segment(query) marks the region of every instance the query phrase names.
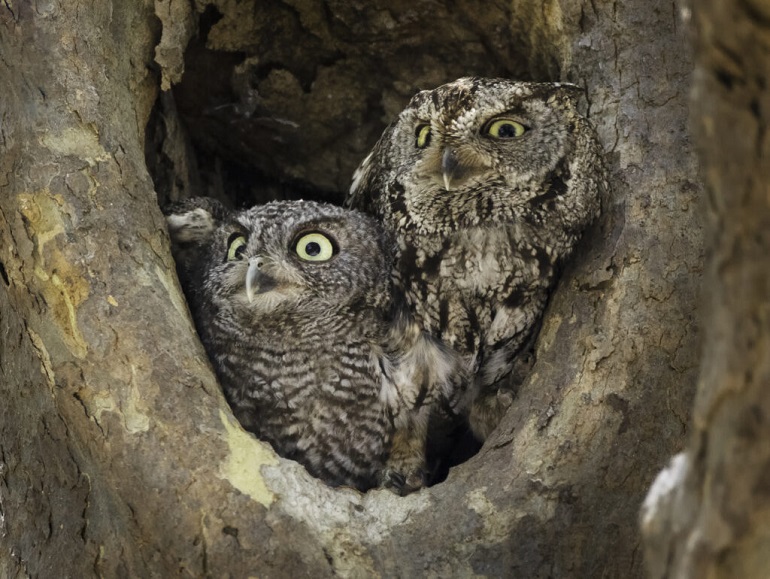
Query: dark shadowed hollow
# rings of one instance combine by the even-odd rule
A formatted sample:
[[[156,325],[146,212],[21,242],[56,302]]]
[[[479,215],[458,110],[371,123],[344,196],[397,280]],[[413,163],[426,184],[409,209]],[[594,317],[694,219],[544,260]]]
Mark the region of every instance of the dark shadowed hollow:
[[[461,2],[451,6],[430,2],[397,4],[386,7],[338,2],[298,9],[284,2],[267,2],[224,13],[211,3],[196,17],[195,32],[184,53],[184,73],[178,83],[156,103],[148,126],[147,157],[161,202],[200,191],[246,205],[279,197],[312,197],[341,203],[353,172],[389,122],[394,119],[418,90],[432,88],[461,76],[496,76],[526,80],[562,80],[555,44],[549,48],[554,54],[530,58],[532,29],[512,17],[511,7],[504,4]]]

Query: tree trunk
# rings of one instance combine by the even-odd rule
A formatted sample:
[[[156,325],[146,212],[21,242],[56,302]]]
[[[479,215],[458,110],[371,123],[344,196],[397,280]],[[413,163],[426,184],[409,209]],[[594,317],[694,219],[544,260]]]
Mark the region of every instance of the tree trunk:
[[[770,571],[770,419],[770,271],[770,138],[767,129],[770,118],[770,8],[766,2],[709,0],[700,3],[693,16],[697,31],[697,58],[693,98],[693,126],[699,146],[709,203],[708,236],[710,248],[707,270],[707,324],[691,435],[685,452],[678,455],[656,481],[647,499],[642,519],[646,540],[646,553],[651,577],[765,579]]]
[[[0,187],[0,397],[0,576],[415,576],[636,577],[643,575],[636,513],[654,474],[684,443],[698,363],[697,299],[702,257],[698,183],[686,125],[690,65],[687,37],[670,2],[633,0],[619,4],[570,0],[495,2],[460,0],[448,7],[426,0],[391,3],[389,9],[354,0],[260,2],[232,0],[6,1],[0,7]],[[199,344],[176,280],[159,202],[204,191],[236,204],[307,195],[339,201],[355,167],[413,93],[468,74],[573,81],[586,87],[586,108],[607,150],[613,189],[600,222],[587,236],[549,305],[537,346],[537,362],[509,414],[478,455],[451,471],[446,481],[407,497],[330,489],[241,429],[232,417]]]

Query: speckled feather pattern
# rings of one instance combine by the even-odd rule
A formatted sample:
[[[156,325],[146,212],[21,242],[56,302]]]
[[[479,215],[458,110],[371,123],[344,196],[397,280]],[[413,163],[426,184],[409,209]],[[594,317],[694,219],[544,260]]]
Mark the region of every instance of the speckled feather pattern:
[[[235,415],[245,428],[271,444],[280,455],[301,462],[310,473],[333,485],[347,485],[363,490],[386,483],[391,469],[404,470],[388,463],[394,432],[422,418],[416,400],[428,399],[455,373],[452,356],[416,326],[394,294],[391,276],[395,247],[387,233],[369,216],[329,205],[310,202],[275,202],[234,213],[209,200],[199,197],[168,209],[167,218],[179,274],[198,330]],[[338,252],[326,262],[311,262],[300,259],[295,248],[297,238],[309,232],[321,232],[334,242]],[[248,268],[254,259],[259,259],[264,289],[249,301],[245,287]],[[237,259],[228,259],[228,246],[237,235],[247,240]],[[419,471],[424,456],[413,457]]]
[[[516,82],[503,79],[463,78],[435,89],[419,92],[386,131],[356,172],[346,204],[376,215],[397,238],[399,247],[395,277],[420,325],[464,356],[467,368],[477,377],[471,387],[483,397],[495,397],[538,324],[562,263],[571,253],[585,228],[598,214],[602,191],[607,187],[601,147],[591,126],[577,110],[578,88],[569,84]],[[511,119],[527,128],[523,135],[515,138],[492,138],[486,128],[497,119]],[[472,425],[479,436],[486,437],[500,418],[500,412],[483,413],[471,411]],[[442,160],[449,153],[459,168],[447,187]],[[424,125],[430,126],[430,142],[423,148],[416,146],[416,132]]]

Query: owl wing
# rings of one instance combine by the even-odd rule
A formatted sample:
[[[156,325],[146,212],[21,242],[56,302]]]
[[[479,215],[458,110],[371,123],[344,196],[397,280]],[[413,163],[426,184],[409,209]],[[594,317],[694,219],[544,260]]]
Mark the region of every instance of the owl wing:
[[[370,152],[354,172],[350,189],[344,204],[347,208],[354,208],[372,214],[379,214],[380,196],[384,194],[388,179],[391,175],[391,168],[394,161],[393,148],[393,133],[398,121],[394,121],[385,130]]]
[[[427,472],[426,457],[429,420],[441,410],[457,408],[458,401],[462,399],[468,383],[465,367],[460,357],[442,343],[423,331],[404,308],[397,311],[386,340],[385,349],[381,366],[383,371],[380,398],[393,418],[396,427],[386,467],[380,475],[380,485],[403,495],[410,493],[424,486]]]
[[[399,312],[390,329],[385,348],[385,355],[388,360],[384,377],[387,383],[383,387],[381,398],[392,413],[396,426],[402,426],[424,407],[439,405],[454,407],[468,382],[464,363],[459,355],[422,329],[407,311],[403,310]]]

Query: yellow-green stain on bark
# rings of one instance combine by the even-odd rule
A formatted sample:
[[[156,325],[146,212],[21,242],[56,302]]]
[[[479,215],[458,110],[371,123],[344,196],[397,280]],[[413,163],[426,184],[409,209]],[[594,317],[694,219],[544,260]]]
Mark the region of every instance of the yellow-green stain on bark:
[[[220,466],[220,475],[227,480],[236,488],[267,508],[275,501],[276,497],[266,486],[260,470],[261,466],[279,464],[276,455],[263,443],[259,442],[232,419],[220,410],[220,418],[226,430],[229,453],[225,461]]]
[[[62,155],[68,155],[81,157],[92,165],[101,160],[106,160],[111,157],[100,144],[98,134],[94,128],[89,126],[79,126],[65,129],[58,133],[46,133],[41,139],[42,145],[46,148]]]
[[[25,219],[25,228],[29,237],[35,243],[34,260],[34,276],[38,281],[38,287],[57,322],[57,327],[72,353],[81,360],[87,354],[87,345],[79,329],[77,319],[77,309],[89,296],[90,286],[77,267],[70,262],[59,246],[53,240],[65,232],[64,221],[61,214],[64,202],[61,196],[54,196],[47,189],[36,192],[20,194],[19,199],[20,210]]]

